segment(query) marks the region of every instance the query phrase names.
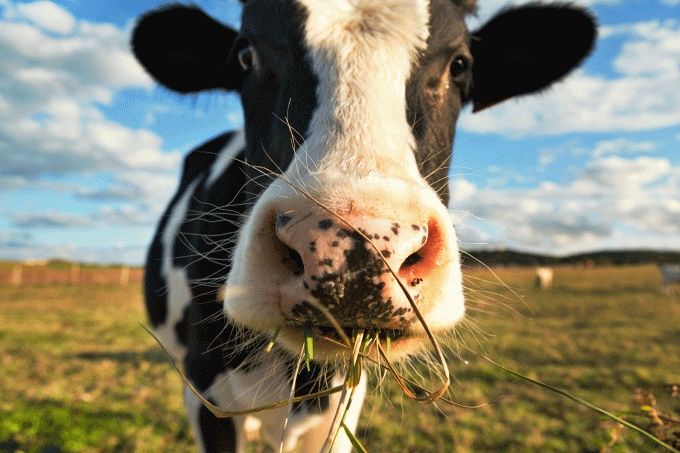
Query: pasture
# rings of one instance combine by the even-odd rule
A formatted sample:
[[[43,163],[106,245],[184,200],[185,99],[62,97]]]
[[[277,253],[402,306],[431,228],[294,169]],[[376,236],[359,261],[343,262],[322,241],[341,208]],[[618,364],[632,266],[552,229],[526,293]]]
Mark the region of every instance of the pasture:
[[[585,268],[556,267],[552,291],[534,289],[534,270],[518,268],[496,269],[499,280],[488,271],[476,269],[464,272],[469,301],[469,321],[459,328],[458,346],[452,342],[446,347],[458,352],[467,363],[448,354],[453,381],[449,398],[466,405],[491,404],[475,409],[457,408],[442,402],[433,407],[407,401],[388,378],[369,394],[357,434],[369,452],[633,452],[662,451],[648,440],[563,397],[519,379],[480,358],[461,344],[518,372],[560,388],[674,442],[680,442],[680,407],[680,295],[665,295],[660,288],[660,274],[655,266]],[[137,323],[145,321],[140,284],[0,285],[0,451],[48,452],[87,451],[125,452],[194,451],[180,395],[180,379],[151,337]],[[255,443],[250,451],[268,451]]]

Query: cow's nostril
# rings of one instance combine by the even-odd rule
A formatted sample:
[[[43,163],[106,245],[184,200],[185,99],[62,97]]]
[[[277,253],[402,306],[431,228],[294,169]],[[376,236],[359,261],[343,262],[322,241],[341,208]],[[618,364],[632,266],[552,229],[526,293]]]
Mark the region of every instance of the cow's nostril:
[[[304,272],[304,265],[302,257],[297,251],[283,243],[281,253],[283,264],[287,266],[292,275],[297,276],[301,276]]]
[[[287,247],[288,251],[289,259],[287,260],[293,269],[293,275],[298,276],[303,274],[304,270],[304,265],[303,260],[301,256],[298,252],[291,248]]]
[[[425,225],[411,224],[412,235],[407,243],[414,247],[411,250],[417,249],[403,260],[400,267],[400,274],[403,276],[407,275],[412,276],[414,272],[420,274],[425,271],[423,267],[432,260],[436,253],[437,245],[441,243],[438,234],[435,221],[431,221]]]
[[[414,253],[408,256],[404,261],[400,267],[400,270],[413,266],[418,263],[423,259],[423,256],[418,252],[414,252]]]

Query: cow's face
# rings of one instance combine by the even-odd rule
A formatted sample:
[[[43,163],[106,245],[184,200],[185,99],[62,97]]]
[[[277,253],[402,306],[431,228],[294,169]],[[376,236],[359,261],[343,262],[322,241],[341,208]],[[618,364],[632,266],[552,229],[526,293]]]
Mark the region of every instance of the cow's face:
[[[417,146],[409,146],[415,155],[420,173],[437,192],[444,205],[449,200],[446,178],[457,117],[472,88],[470,38],[463,20],[466,10],[450,1],[436,0],[430,6],[425,2],[373,2],[349,12],[341,2],[277,2],[252,0],[244,5],[240,34],[230,51],[230,59],[239,61],[241,79],[237,81],[244,108],[250,162],[279,172],[288,168],[295,149],[315,132],[322,136],[336,125],[322,123],[327,119],[320,116],[344,105],[352,106],[355,90],[365,90],[372,98],[363,100],[371,115],[353,113],[347,119],[370,128],[369,133],[353,136],[356,141],[367,138],[380,144],[375,149],[389,147],[388,143],[408,138]],[[355,76],[350,89],[341,94],[335,73]],[[385,7],[408,15],[386,17],[383,24],[373,23]],[[405,119],[410,131],[393,134],[397,125],[403,126]],[[356,47],[341,59],[339,53],[348,51],[350,46],[363,42],[364,49]],[[343,33],[333,37],[327,35],[334,24]],[[318,165],[321,151],[317,148],[310,160]],[[263,185],[254,183],[248,192],[257,194]],[[382,36],[374,36],[372,27],[383,27]],[[343,130],[343,137],[353,137],[352,130]],[[439,11],[430,22],[429,9]],[[317,117],[316,125],[309,126],[314,113]],[[354,147],[359,152],[371,144]],[[261,176],[251,169],[250,177]],[[335,57],[327,52],[332,49],[338,53]],[[347,115],[346,109],[333,114]],[[313,151],[309,145],[303,148],[308,153]],[[381,127],[377,122],[387,123],[389,127]],[[402,149],[406,141],[396,145]]]
[[[320,335],[334,335],[328,313],[345,329],[382,330],[394,337],[392,352],[409,349],[424,334],[409,301],[378,253],[393,267],[432,329],[448,328],[463,316],[464,308],[456,236],[443,204],[422,173],[435,181],[448,165],[455,120],[471,80],[469,40],[463,21],[463,11],[449,2],[441,4],[450,20],[435,57],[428,54],[429,8],[425,2],[379,0],[355,3],[309,1],[264,8],[262,2],[250,2],[244,7],[242,34],[249,65],[242,87],[247,133],[270,155],[275,155],[288,181],[276,180],[261,194],[241,232],[227,286],[225,311],[238,322],[271,330],[284,326],[282,340],[297,352],[304,327],[313,326]],[[418,146],[412,125],[420,121],[439,123],[437,142],[429,150]],[[450,61],[457,57],[463,59],[463,70],[450,77]],[[272,25],[284,15],[288,31]],[[407,86],[417,94],[408,105]],[[334,345],[321,342],[322,348],[335,349]],[[434,139],[427,131],[420,138]],[[265,159],[261,151],[253,155]],[[427,114],[438,118],[425,120]]]
[[[579,9],[533,6],[507,11],[471,36],[463,20],[470,2],[442,0],[300,0],[296,1],[252,0],[244,4],[241,31],[237,34],[192,8],[176,6],[147,15],[136,29],[134,45],[138,57],[160,82],[177,91],[190,92],[213,88],[240,90],[246,121],[246,157],[254,203],[243,225],[234,249],[224,305],[226,314],[236,322],[264,332],[281,328],[283,344],[297,354],[305,331],[310,328],[319,336],[335,337],[330,317],[349,333],[360,328],[391,339],[394,357],[410,352],[426,337],[409,297],[433,331],[450,329],[465,313],[456,235],[447,213],[446,181],[456,120],[463,104],[471,99],[477,109],[543,88],[575,66],[590,49],[594,34],[592,20]],[[316,341],[317,357],[331,358],[343,350],[332,342]]]

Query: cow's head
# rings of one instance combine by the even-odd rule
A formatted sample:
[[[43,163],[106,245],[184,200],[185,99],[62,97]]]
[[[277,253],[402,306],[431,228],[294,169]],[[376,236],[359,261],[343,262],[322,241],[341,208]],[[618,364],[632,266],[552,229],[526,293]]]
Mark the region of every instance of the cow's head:
[[[593,19],[583,10],[564,4],[535,4],[505,10],[474,33],[469,33],[463,18],[474,9],[474,0],[251,0],[244,3],[240,32],[233,31],[191,6],[172,5],[147,14],[139,22],[133,38],[134,52],[149,72],[163,85],[182,94],[217,89],[239,91],[245,112],[246,155],[254,203],[243,224],[233,254],[224,307],[228,317],[255,330],[272,331],[282,326],[282,340],[293,352],[298,353],[304,328],[312,328],[319,334],[332,336],[331,324],[322,312],[330,313],[346,330],[364,329],[391,334],[393,355],[411,351],[425,336],[409,301],[378,255],[379,251],[400,277],[432,331],[449,330],[465,313],[456,234],[447,213],[448,193],[446,183],[456,121],[463,105],[471,101],[477,111],[515,96],[538,91],[569,72],[590,51],[595,35]],[[329,358],[339,350],[331,343],[317,342],[316,349]],[[282,173],[286,179],[264,178],[256,166]],[[370,237],[377,250],[365,240]]]

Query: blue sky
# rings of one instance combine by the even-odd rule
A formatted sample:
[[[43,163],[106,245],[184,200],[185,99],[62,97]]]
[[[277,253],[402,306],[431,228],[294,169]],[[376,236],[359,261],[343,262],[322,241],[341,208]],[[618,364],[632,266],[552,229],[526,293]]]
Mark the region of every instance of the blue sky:
[[[153,0],[98,1],[86,0],[33,1],[0,0],[0,157],[0,259],[40,259],[57,257],[93,262],[142,263],[157,219],[175,188],[182,156],[193,146],[221,132],[243,124],[238,98],[231,93],[180,97],[157,87],[136,63],[128,48],[129,35],[135,16],[164,2]],[[531,251],[560,254],[602,249],[637,248],[680,250],[680,0],[583,0],[574,2],[590,7],[598,19],[601,37],[592,56],[573,76],[540,95],[513,100],[474,115],[465,110],[459,123],[451,176],[452,194],[451,211],[464,249],[510,247]],[[198,4],[219,19],[237,27],[240,10],[237,0],[198,0]],[[481,0],[480,17],[469,20],[472,29],[508,2],[495,0]]]

